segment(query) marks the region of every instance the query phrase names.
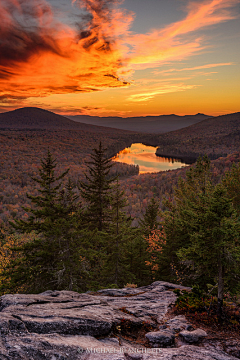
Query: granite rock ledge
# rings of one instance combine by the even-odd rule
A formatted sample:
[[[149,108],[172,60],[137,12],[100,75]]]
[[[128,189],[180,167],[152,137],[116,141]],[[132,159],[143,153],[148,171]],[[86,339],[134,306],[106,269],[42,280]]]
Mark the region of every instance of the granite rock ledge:
[[[233,360],[238,358],[216,349],[204,347],[198,344],[194,345],[184,343],[180,344],[175,341],[174,334],[192,328],[183,317],[176,317],[176,319],[165,321],[166,325],[162,325],[170,305],[175,302],[176,296],[173,292],[174,288],[189,289],[178,285],[160,281],[156,281],[151,285],[139,288],[107,289],[92,293],[85,293],[81,294],[69,291],[49,291],[39,294],[13,294],[5,295],[0,298],[0,360],[115,360],[188,360],[192,359],[201,360]],[[156,347],[156,341],[152,347],[151,342],[143,344],[126,339],[121,334],[121,327],[126,323],[135,329],[142,329],[143,324],[147,324],[153,331],[170,333],[173,340],[169,342],[171,347]]]

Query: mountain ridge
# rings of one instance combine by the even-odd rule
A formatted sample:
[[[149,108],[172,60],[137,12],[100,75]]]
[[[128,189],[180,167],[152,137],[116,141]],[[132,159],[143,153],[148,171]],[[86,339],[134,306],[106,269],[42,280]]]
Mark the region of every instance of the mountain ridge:
[[[180,129],[199,122],[210,117],[204,114],[199,113],[194,115],[186,115],[182,116],[173,114],[166,115],[134,117],[125,118],[119,117],[102,117],[86,115],[67,116],[61,115],[45,109],[36,107],[24,107],[11,111],[0,113],[0,129],[32,129],[67,130],[92,130],[91,126],[98,127],[105,127],[120,130],[147,133],[163,133]]]
[[[83,123],[95,125],[99,125],[100,122],[102,126],[105,126],[124,130],[141,132],[148,133],[163,133],[176,130],[194,124],[211,117],[211,116],[199,113],[194,115],[184,115],[182,116],[173,114],[154,116],[130,117],[126,118],[118,117],[99,117],[95,116],[83,115],[67,116],[69,119]]]
[[[240,130],[239,116],[240,112],[214,117],[199,113],[194,115],[186,115],[182,116],[173,114],[156,116],[134,117],[129,118],[113,117],[92,117],[88,115],[79,115],[71,117],[60,115],[45,109],[34,107],[25,107],[8,112],[0,113],[0,129],[22,129],[37,130],[41,129],[50,130],[76,130],[104,132],[107,128],[119,132],[135,132],[159,135],[159,139],[167,137],[185,137],[192,132],[192,136],[203,134],[206,138],[211,133],[215,132],[215,136],[229,135],[231,132]],[[79,119],[83,120],[80,123]]]

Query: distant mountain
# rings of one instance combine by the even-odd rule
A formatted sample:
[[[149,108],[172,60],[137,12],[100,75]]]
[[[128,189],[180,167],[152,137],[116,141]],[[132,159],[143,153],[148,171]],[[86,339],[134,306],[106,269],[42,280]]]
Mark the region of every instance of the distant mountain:
[[[100,126],[96,126],[85,124],[71,120],[65,117],[43,109],[34,107],[24,107],[10,112],[0,113],[0,129],[7,129],[30,130],[81,130],[91,132],[91,131],[98,132],[107,132],[106,128]]]
[[[163,133],[180,129],[199,122],[208,118],[210,116],[198,113],[200,114],[192,115],[179,116],[174,114],[168,115],[137,117],[122,118],[120,117],[97,117],[84,115],[68,116],[69,119],[83,123],[94,125],[99,125],[114,128],[120,129],[140,132],[147,133]]]
[[[181,116],[173,115],[150,116],[144,117],[133,117],[129,118],[113,117],[94,117],[85,115],[81,115],[66,117],[40,108],[32,107],[26,107],[3,113],[0,113],[0,129],[28,129],[69,130],[104,131],[105,127],[114,129],[118,131],[130,131],[146,133],[163,133],[183,128],[201,121],[208,118],[208,116],[203,114]]]
[[[182,129],[159,135],[158,139],[159,147],[157,151],[158,155],[180,156],[185,155],[197,156],[205,153],[209,155],[212,159],[232,153],[239,150],[240,144],[240,112],[224,115],[204,120],[198,123]]]

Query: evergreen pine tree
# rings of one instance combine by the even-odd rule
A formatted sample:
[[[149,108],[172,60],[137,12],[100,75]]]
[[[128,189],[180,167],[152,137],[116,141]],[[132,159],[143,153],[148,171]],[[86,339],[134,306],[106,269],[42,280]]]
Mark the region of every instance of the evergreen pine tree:
[[[159,214],[159,203],[154,199],[156,198],[151,198],[150,202],[147,207],[146,211],[143,218],[139,222],[140,228],[142,232],[145,236],[148,236],[151,231],[158,228],[159,226],[159,218],[158,220]]]
[[[181,246],[182,242],[179,237],[178,229],[176,225],[177,219],[177,212],[176,205],[169,199],[164,201],[163,201],[165,206],[168,210],[160,213],[162,219],[161,223],[163,227],[164,231],[164,239],[166,242],[163,247],[162,252],[158,254],[157,259],[158,270],[155,275],[157,279],[170,282],[182,284],[181,274],[182,266],[177,255],[177,252]]]
[[[91,161],[87,162],[88,168],[88,174],[85,174],[86,180],[85,182],[80,182],[80,187],[79,187],[82,198],[86,201],[87,205],[84,215],[86,223],[89,229],[96,229],[96,228],[100,231],[107,229],[111,220],[110,211],[110,207],[112,196],[112,183],[117,178],[109,177],[109,172],[113,165],[111,162],[111,160],[106,157],[106,148],[103,148],[101,141],[98,148],[93,149],[93,153],[91,155]]]
[[[234,269],[240,258],[240,248],[238,244],[239,238],[239,222],[238,224],[236,213],[228,196],[225,187],[221,184],[214,186],[211,181],[210,162],[207,157],[198,159],[196,166],[186,173],[186,180],[180,179],[178,185],[174,193],[174,203],[171,203],[171,208],[164,215],[164,222],[163,222],[166,238],[166,246],[159,258],[159,277],[163,269],[161,265],[163,258],[168,259],[169,264],[173,266],[177,277],[181,277],[181,270],[185,278],[185,284],[193,285],[193,283],[197,283],[204,287],[208,283],[218,282],[218,317],[221,318],[223,300],[224,280],[229,273]]]
[[[131,226],[132,219],[125,214],[124,208],[126,205],[126,200],[124,197],[124,193],[125,192],[121,191],[119,183],[117,178],[117,180],[113,187],[113,194],[111,202],[111,214],[112,220],[110,226],[109,231],[106,237],[108,241],[107,242],[107,260],[104,269],[105,276],[108,284],[116,284],[118,287],[132,281],[134,277],[129,269],[128,252],[128,248],[129,244],[134,237],[136,232]]]
[[[62,179],[67,175],[68,171],[67,170],[57,177],[55,176],[56,160],[52,156],[49,150],[48,150],[46,158],[41,160],[41,167],[39,170],[39,177],[33,177],[32,179],[35,183],[39,185],[38,191],[39,195],[35,196],[27,194],[27,197],[30,199],[33,206],[31,207],[22,207],[26,212],[30,214],[28,220],[24,220],[20,219],[10,223],[17,230],[21,232],[26,232],[28,233],[34,230],[37,234],[42,233],[49,230],[56,219],[58,219],[59,203],[58,199],[61,187],[62,187]]]
[[[200,283],[205,281],[200,275],[197,281],[196,276],[191,273],[191,268],[181,262],[177,254],[178,250],[184,247],[188,247],[190,243],[189,225],[187,221],[183,222],[182,219],[187,213],[188,206],[189,202],[197,202],[200,197],[204,195],[206,199],[212,192],[213,186],[211,182],[210,161],[206,156],[198,158],[197,163],[186,172],[186,179],[179,178],[178,185],[174,190],[174,195],[173,199],[165,199],[164,204],[168,210],[161,213],[162,220],[162,225],[164,229],[166,243],[158,257],[158,264],[159,268],[157,277],[167,281],[181,283],[185,281],[185,284],[191,285],[191,274],[193,275],[195,280]]]
[[[180,221],[188,223],[188,233],[190,237],[190,244],[186,247],[184,247],[177,252],[182,260],[189,260],[194,264],[195,272],[204,278],[217,279],[218,287],[218,318],[221,319],[223,302],[224,288],[224,280],[227,274],[235,265],[240,259],[240,246],[238,245],[239,237],[239,225],[237,221],[236,213],[227,194],[226,190],[222,184],[218,184],[213,190],[211,195],[204,196],[200,196],[198,201],[189,203]]]
[[[232,201],[234,207],[237,212],[238,216],[240,216],[240,165],[238,162],[238,165],[233,164],[232,168],[227,172],[226,173],[223,179],[223,183],[226,188],[228,196]]]
[[[32,207],[24,208],[29,214],[28,220],[17,220],[11,223],[15,230],[22,233],[35,233],[34,240],[26,243],[15,249],[20,255],[11,263],[3,274],[9,281],[2,285],[2,290],[7,291],[15,291],[20,285],[25,291],[38,292],[48,289],[76,289],[80,288],[82,281],[80,249],[81,239],[81,209],[78,202],[78,197],[74,194],[70,180],[64,189],[62,180],[66,175],[68,171],[63,172],[60,176],[55,176],[56,162],[48,150],[46,158],[41,161],[41,167],[39,170],[39,177],[33,179],[39,186],[37,196],[27,195],[32,203]]]

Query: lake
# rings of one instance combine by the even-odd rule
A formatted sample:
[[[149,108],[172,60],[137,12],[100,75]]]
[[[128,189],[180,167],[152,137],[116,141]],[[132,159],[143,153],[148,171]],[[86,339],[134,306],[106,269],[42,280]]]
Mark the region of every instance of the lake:
[[[150,173],[162,171],[172,170],[187,166],[189,165],[184,163],[179,159],[160,157],[155,155],[157,147],[147,146],[140,143],[136,143],[131,145],[131,147],[125,149],[119,152],[116,156],[112,158],[113,161],[125,163],[133,165],[138,165],[140,174],[146,173]]]

